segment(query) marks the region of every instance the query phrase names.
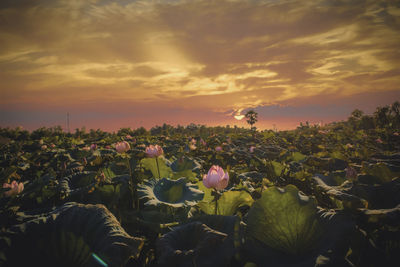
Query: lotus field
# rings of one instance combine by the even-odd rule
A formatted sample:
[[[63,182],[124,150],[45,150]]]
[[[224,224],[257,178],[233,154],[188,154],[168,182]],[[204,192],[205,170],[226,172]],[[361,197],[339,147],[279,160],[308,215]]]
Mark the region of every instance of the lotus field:
[[[6,128],[0,129],[0,181],[2,185],[0,220],[0,266],[289,266],[400,266],[400,139],[398,126],[376,124],[363,126],[361,118],[353,118],[346,121],[322,126],[305,124],[292,131],[259,131],[228,127],[207,127],[195,125],[177,128],[167,126],[155,128],[150,131],[123,129],[113,134],[100,131],[66,133],[58,128],[41,128],[33,132]]]

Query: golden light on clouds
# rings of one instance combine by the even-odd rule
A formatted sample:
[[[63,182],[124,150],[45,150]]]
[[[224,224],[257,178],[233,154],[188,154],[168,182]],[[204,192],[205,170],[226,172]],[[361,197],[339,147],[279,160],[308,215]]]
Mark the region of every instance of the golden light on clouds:
[[[45,112],[50,108],[60,113],[75,110],[77,114],[104,114],[100,115],[86,115],[94,121],[99,120],[98,125],[107,118],[114,121],[125,116],[137,125],[145,122],[150,124],[194,122],[208,124],[242,123],[242,113],[251,108],[259,112],[259,124],[280,121],[278,116],[286,116],[295,122],[321,116],[333,119],[341,119],[355,107],[369,110],[400,97],[400,54],[398,47],[400,40],[400,7],[395,2],[385,1],[271,1],[239,1],[175,0],[171,1],[117,0],[59,0],[17,1],[5,0],[0,3],[0,85],[2,113],[0,127],[24,119],[23,112]],[[329,114],[318,111],[327,110],[326,106],[333,106]],[[147,113],[142,111],[149,107],[158,107]],[[281,112],[271,114],[270,106]],[[305,112],[297,112],[291,107],[297,107]],[[292,112],[282,115],[286,109]],[[44,124],[50,124],[43,118]]]

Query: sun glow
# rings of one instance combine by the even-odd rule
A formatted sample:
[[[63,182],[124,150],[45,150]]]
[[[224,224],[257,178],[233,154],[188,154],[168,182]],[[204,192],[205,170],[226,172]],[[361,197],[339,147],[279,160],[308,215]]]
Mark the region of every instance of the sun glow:
[[[233,117],[237,120],[241,120],[246,116],[242,115],[236,115]]]

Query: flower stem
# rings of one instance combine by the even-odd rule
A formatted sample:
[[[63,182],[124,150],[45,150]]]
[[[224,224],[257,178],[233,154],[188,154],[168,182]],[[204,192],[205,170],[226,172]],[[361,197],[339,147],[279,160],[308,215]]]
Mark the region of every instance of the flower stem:
[[[159,167],[158,161],[158,157],[156,157],[156,161],[158,173],[159,179],[161,179]]]
[[[137,202],[136,193],[136,185],[135,187],[133,176],[131,167],[129,158],[127,158],[127,164],[129,171],[130,181],[130,185],[131,183],[130,189],[132,197],[132,208],[139,208],[139,206]]]
[[[217,215],[218,211],[218,191],[215,189],[214,189],[217,194],[216,193],[215,202],[215,215]]]

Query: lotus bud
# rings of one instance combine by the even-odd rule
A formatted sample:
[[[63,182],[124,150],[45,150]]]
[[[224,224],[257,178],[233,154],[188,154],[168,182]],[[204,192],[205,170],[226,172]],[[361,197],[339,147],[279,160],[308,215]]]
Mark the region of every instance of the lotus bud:
[[[203,183],[205,187],[210,188],[214,188],[218,190],[221,190],[227,187],[229,180],[229,176],[228,172],[225,173],[223,169],[219,166],[215,165],[213,165],[208,172],[208,174],[203,176]]]
[[[130,146],[128,142],[124,141],[116,143],[115,148],[118,153],[123,153],[128,151],[129,149],[130,151]]]
[[[217,146],[215,149],[215,151],[219,152],[222,151],[222,147],[221,146]]]
[[[148,157],[157,157],[163,154],[163,148],[158,145],[152,146],[154,145],[149,145],[151,146],[146,147],[145,152]]]
[[[249,149],[250,153],[254,153],[255,146],[251,146]]]
[[[92,150],[96,150],[97,148],[97,144],[91,144],[90,149]]]

